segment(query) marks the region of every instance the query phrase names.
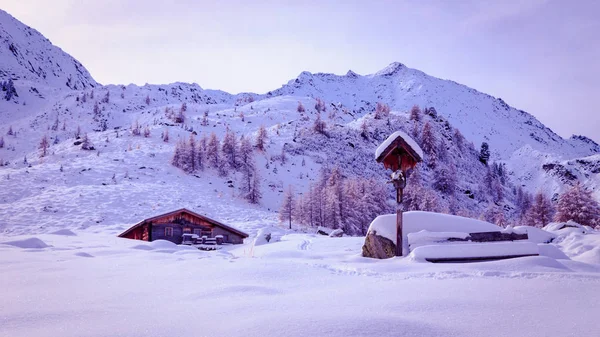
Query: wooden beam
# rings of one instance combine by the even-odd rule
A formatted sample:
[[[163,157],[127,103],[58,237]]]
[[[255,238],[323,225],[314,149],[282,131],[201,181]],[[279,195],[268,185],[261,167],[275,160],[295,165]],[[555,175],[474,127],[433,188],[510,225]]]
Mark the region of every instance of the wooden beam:
[[[524,254],[520,255],[508,255],[500,256],[480,257],[476,257],[454,258],[426,258],[425,260],[429,262],[436,263],[462,263],[475,262],[490,261],[508,259],[522,257],[535,256],[539,256],[539,254]]]

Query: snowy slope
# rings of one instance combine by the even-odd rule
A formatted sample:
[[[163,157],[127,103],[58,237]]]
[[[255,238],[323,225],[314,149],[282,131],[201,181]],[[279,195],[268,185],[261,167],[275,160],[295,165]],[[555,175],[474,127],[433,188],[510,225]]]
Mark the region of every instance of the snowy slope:
[[[561,138],[545,127],[531,115],[508,106],[503,101],[451,81],[438,79],[395,62],[375,74],[362,76],[352,72],[345,75],[303,73],[282,87],[266,94],[241,93],[234,95],[218,90],[205,90],[197,84],[175,83],[164,85],[98,85],[78,62],[53,45],[41,35],[4,12],[0,12],[5,48],[1,48],[0,71],[14,80],[19,96],[10,101],[0,100],[0,135],[5,143],[0,152],[0,177],[4,188],[0,190],[0,213],[5,215],[0,230],[15,234],[30,230],[29,214],[39,214],[41,221],[35,230],[44,232],[57,227],[87,227],[94,224],[117,225],[139,221],[142,217],[186,206],[222,220],[241,225],[249,220],[248,230],[277,222],[277,211],[285,188],[291,184],[299,195],[319,178],[320,169],[340,166],[344,175],[370,177],[385,181],[387,174],[372,158],[374,149],[390,134],[401,129],[409,134],[415,124],[408,120],[407,110],[415,104],[436,108],[438,116],[425,116],[418,128],[430,121],[436,135],[445,141],[449,157],[442,165],[454,166],[458,177],[456,194],[451,198],[439,193],[440,211],[455,208],[463,210],[462,215],[478,217],[492,201],[481,184],[488,169],[476,159],[480,143],[487,140],[493,153],[492,160],[506,162],[511,178],[502,186],[505,196],[502,203],[496,204],[510,216],[514,213],[514,187],[522,185],[531,192],[541,189],[550,194],[561,192],[570,182],[563,179],[555,163],[568,167],[576,177],[598,193],[598,145],[585,137]],[[219,177],[213,168],[189,176],[169,164],[178,139],[188,139],[193,132],[199,138],[214,132],[221,140],[227,129],[239,136],[254,138],[260,125],[267,127],[268,139],[265,152],[255,151],[264,196],[259,206],[251,206],[239,199],[240,173]],[[327,125],[326,136],[313,132],[316,97],[324,100],[327,110],[320,115]],[[82,151],[75,137],[76,129],[89,134],[96,147],[95,151]],[[393,108],[389,120],[375,120],[372,113],[377,102],[387,103]],[[429,187],[440,171],[422,165],[421,180]],[[130,129],[136,123],[151,130],[148,138],[132,136]],[[43,136],[50,137],[49,156],[41,158],[38,146]],[[171,116],[181,108],[184,102],[187,106],[184,123],[176,123]],[[457,129],[466,137],[466,144],[459,149],[453,133]],[[170,143],[162,142],[160,134],[169,131]],[[290,158],[285,164],[280,158],[283,152]],[[299,101],[304,105],[306,112],[297,111]],[[103,202],[113,203],[112,207],[102,206]],[[368,124],[366,135],[360,128]]]
[[[97,86],[96,82],[81,63],[55,46],[39,32],[25,25],[4,11],[0,9],[0,80],[16,79],[22,83],[26,82],[35,86],[36,84],[74,90],[79,90]]]

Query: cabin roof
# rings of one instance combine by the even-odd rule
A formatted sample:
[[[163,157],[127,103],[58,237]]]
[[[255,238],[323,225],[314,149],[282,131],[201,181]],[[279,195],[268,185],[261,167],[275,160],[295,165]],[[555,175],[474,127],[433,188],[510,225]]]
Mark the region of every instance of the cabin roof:
[[[247,238],[249,235],[241,231],[230,226],[224,224],[218,221],[196,213],[185,208],[182,208],[177,210],[170,212],[162,214],[149,218],[143,220],[137,223],[119,235],[119,237],[123,237],[133,230],[142,225],[148,222],[151,222],[158,219],[166,216],[170,216],[179,213],[186,213],[210,223],[216,226],[237,234],[243,237],[243,238]]]

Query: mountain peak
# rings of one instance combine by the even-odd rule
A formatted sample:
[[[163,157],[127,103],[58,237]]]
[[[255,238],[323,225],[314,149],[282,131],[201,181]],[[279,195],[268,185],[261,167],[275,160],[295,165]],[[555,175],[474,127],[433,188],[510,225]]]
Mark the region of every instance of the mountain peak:
[[[375,76],[391,76],[399,72],[405,65],[399,62],[392,62],[391,64],[376,73],[375,72]]]
[[[355,78],[357,78],[359,75],[353,71],[352,70],[348,70],[347,74],[346,72],[346,77]]]
[[[6,12],[0,9],[0,35],[2,39],[0,43],[0,79],[5,80],[10,78],[16,82],[24,80],[45,86],[78,90],[97,86],[98,84],[81,63],[54,45],[38,31],[24,24]]]

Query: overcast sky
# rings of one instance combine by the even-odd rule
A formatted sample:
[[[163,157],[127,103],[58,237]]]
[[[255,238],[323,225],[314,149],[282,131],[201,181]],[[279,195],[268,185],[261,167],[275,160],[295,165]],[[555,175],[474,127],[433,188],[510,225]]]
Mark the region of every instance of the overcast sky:
[[[234,93],[245,91],[263,93],[277,88],[303,71],[344,74],[350,69],[360,74],[374,73],[395,60],[439,78],[450,79],[505,100],[509,105],[528,111],[563,137],[580,133],[600,142],[600,37],[600,1],[534,0],[463,1],[459,0],[419,1],[297,1],[88,0],[0,0],[0,7],[28,25],[38,30],[54,43],[83,63],[96,80],[104,84],[195,82],[204,88],[219,89]]]

